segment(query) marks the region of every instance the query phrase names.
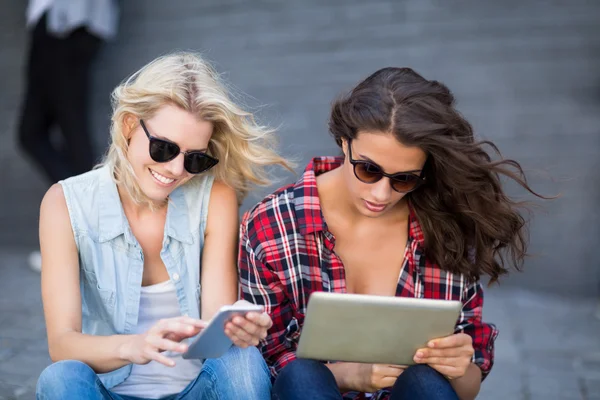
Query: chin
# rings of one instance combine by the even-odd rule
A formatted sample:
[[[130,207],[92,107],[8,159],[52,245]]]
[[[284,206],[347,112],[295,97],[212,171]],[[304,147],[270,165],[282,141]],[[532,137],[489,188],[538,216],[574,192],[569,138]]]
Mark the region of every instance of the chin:
[[[164,188],[157,187],[153,182],[147,182],[142,186],[141,184],[140,188],[146,197],[153,202],[160,203],[164,202],[168,197],[172,190],[168,190]]]
[[[386,214],[387,214],[387,210],[380,212],[373,212],[369,210],[361,210],[361,214],[366,217],[369,218],[378,218]]]

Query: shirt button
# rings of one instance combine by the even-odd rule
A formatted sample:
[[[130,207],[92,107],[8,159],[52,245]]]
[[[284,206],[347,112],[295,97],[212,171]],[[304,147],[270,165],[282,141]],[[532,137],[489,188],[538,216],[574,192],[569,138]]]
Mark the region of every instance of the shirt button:
[[[174,273],[172,276],[172,278],[174,281],[178,281],[180,277],[178,273]]]

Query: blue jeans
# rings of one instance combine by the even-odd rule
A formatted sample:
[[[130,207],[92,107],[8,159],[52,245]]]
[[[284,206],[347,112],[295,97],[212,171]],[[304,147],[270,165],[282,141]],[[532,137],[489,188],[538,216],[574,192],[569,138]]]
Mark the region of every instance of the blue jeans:
[[[273,388],[273,400],[302,400],[306,399],[317,400],[342,400],[342,396],[339,390],[333,374],[324,364],[317,361],[302,359],[297,359],[286,366],[276,378]],[[408,368],[399,376],[391,390],[390,400],[427,400],[431,399],[442,400],[458,400],[457,395],[446,378],[427,365],[415,365]]]
[[[162,399],[175,400],[227,400],[231,399],[266,400],[270,399],[271,385],[269,372],[265,362],[257,348],[253,347],[242,349],[233,346],[226,354],[217,359],[210,359],[205,361],[197,378],[193,381],[180,393],[165,397]],[[43,371],[37,383],[36,398],[40,400],[63,400],[67,399],[96,400],[142,400],[135,397],[120,395],[112,392],[104,387],[96,373],[86,364],[80,361],[68,360],[54,363]]]

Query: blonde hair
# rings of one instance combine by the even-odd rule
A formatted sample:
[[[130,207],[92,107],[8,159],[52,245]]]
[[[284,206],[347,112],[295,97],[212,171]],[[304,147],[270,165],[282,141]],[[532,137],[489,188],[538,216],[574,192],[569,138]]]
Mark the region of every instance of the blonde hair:
[[[231,100],[232,95],[213,67],[198,54],[187,52],[178,52],[160,57],[146,65],[118,86],[112,93],[111,144],[101,165],[107,165],[111,168],[116,183],[126,189],[133,201],[152,205],[137,183],[133,169],[126,156],[128,148],[128,141],[123,132],[126,117],[131,114],[139,119],[150,119],[158,109],[167,104],[172,104],[195,115],[198,119],[213,122],[213,133],[208,146],[208,153],[219,159],[219,163],[208,172],[234,189],[240,202],[248,193],[252,185],[269,185],[271,182],[265,169],[266,166],[278,164],[293,172],[291,164],[274,151],[275,140],[273,129],[258,124],[251,113],[246,111]]]

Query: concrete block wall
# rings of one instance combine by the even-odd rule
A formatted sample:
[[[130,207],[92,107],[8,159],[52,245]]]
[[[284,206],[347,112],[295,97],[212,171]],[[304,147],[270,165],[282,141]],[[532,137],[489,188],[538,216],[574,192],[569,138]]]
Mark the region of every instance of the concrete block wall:
[[[557,2],[507,0],[502,2],[419,0],[328,1],[306,0],[301,2],[221,0],[167,2],[156,0],[127,0],[123,5],[119,39],[106,45],[95,65],[93,100],[93,122],[99,155],[107,144],[107,129],[110,112],[108,98],[110,90],[122,79],[152,58],[175,49],[202,50],[237,88],[249,95],[248,104],[259,109],[260,120],[279,126],[283,152],[298,159],[300,167],[313,155],[338,153],[326,130],[329,105],[334,96],[382,66],[411,66],[426,77],[441,80],[454,91],[461,111],[471,120],[479,136],[496,141],[506,156],[520,160],[527,171],[534,188],[545,194],[563,193],[559,199],[543,203],[531,224],[532,256],[526,264],[527,273],[509,278],[507,284],[568,294],[595,294],[600,276],[599,245],[600,164],[597,156],[600,144],[600,3],[584,0]],[[7,0],[0,0],[0,168],[2,186],[0,214],[0,245],[34,248],[37,240],[37,217],[40,199],[48,186],[16,149],[14,135],[21,92],[26,40],[23,3]],[[257,200],[271,188],[262,190],[245,202],[244,210]],[[523,195],[510,186],[515,195]]]

